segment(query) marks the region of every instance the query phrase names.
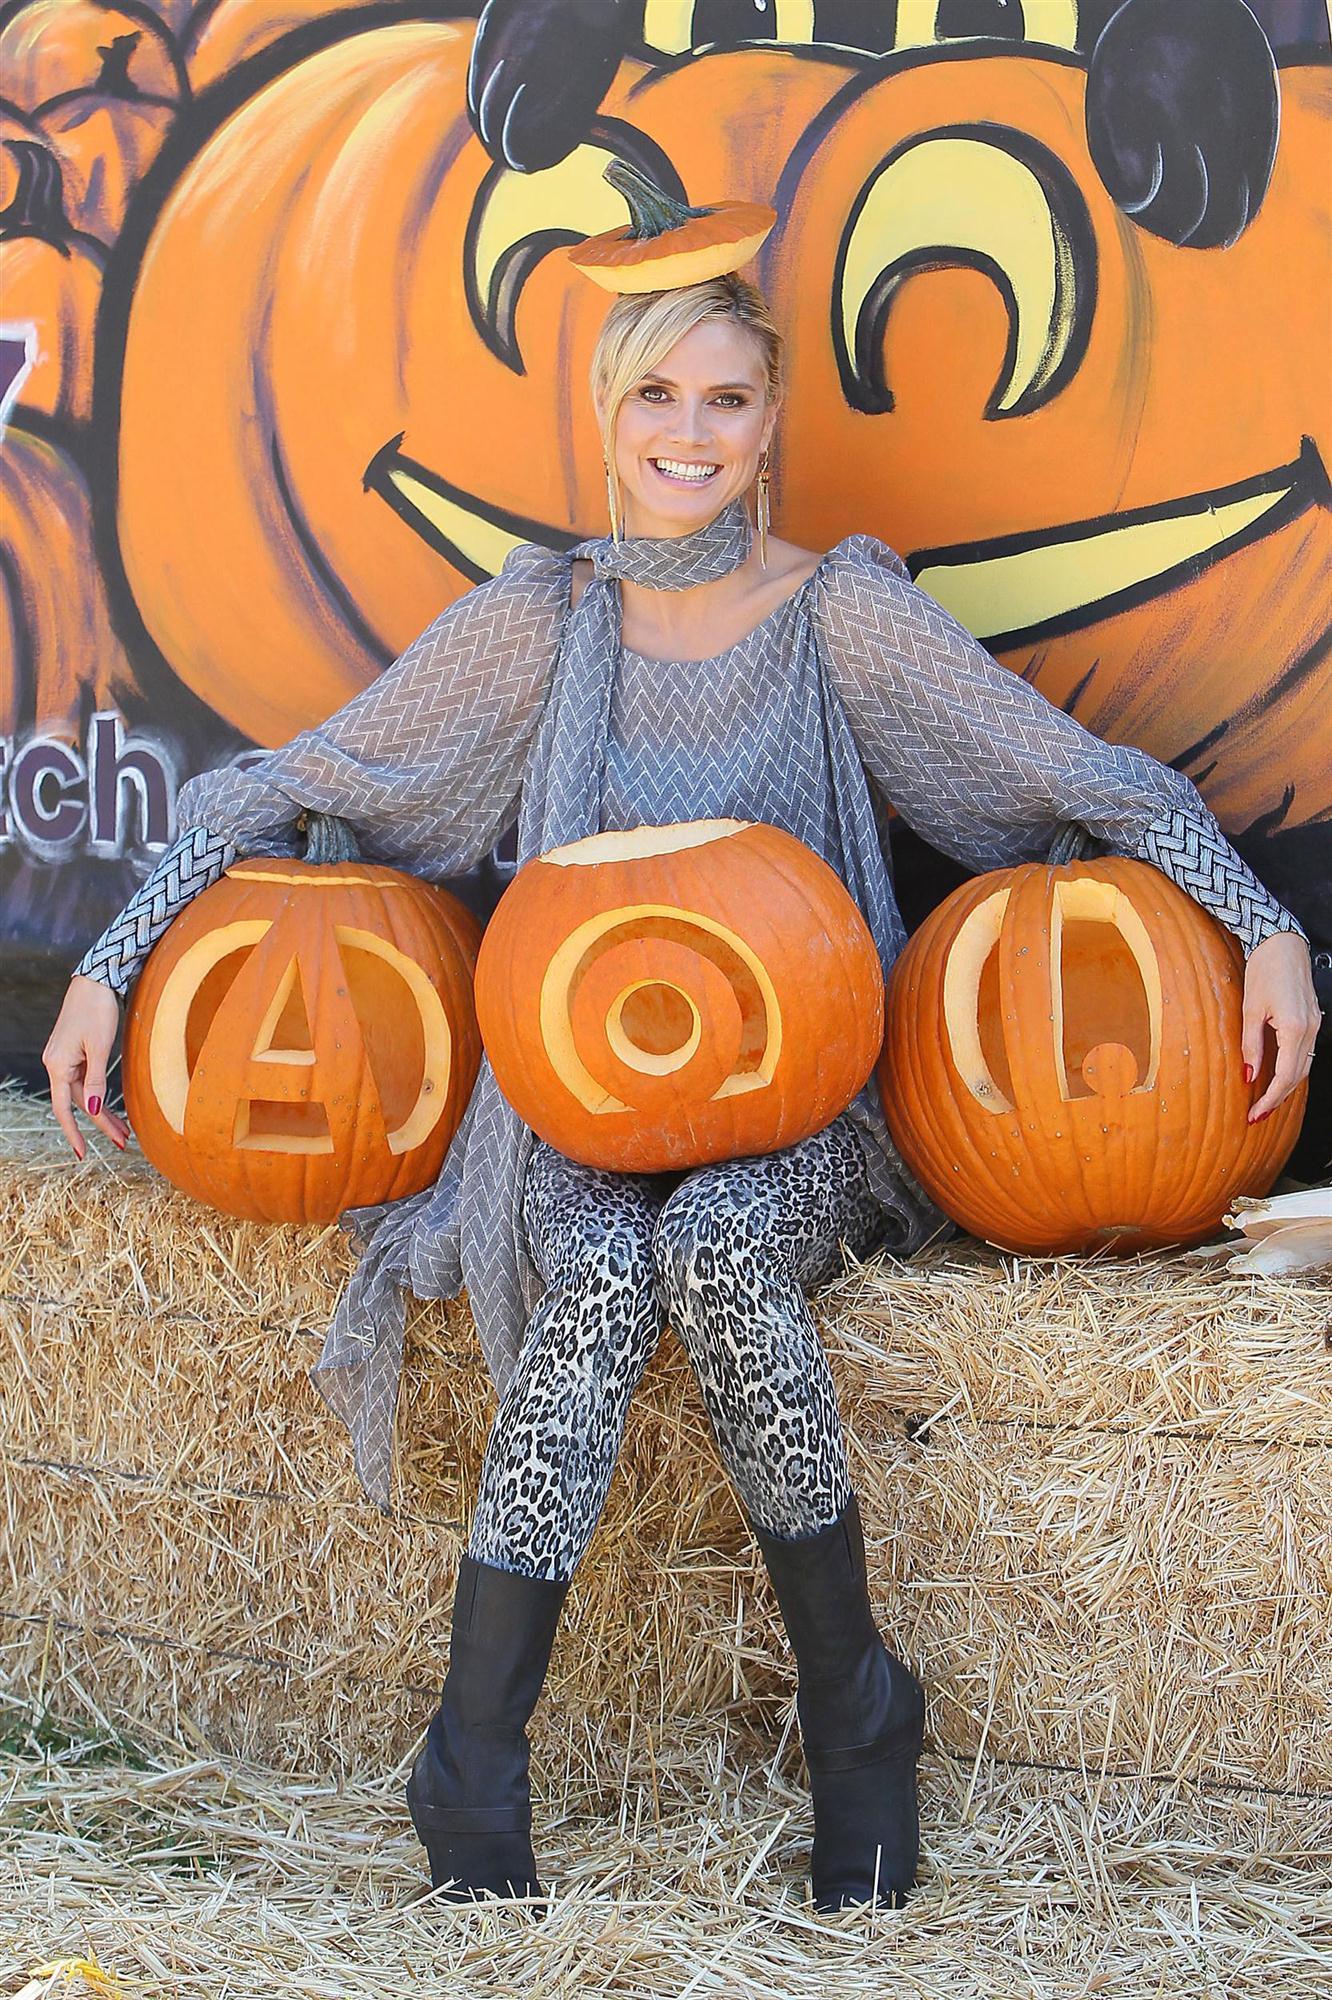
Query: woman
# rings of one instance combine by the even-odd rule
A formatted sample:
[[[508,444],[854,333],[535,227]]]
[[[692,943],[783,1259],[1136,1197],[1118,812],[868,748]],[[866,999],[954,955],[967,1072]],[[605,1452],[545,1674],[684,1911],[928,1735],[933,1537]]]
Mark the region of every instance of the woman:
[[[517,816],[520,860],[587,833],[706,817],[769,820],[829,860],[856,897],[887,968],[904,941],[882,842],[886,799],[931,840],[977,870],[1043,854],[1059,825],[1078,821],[1106,844],[1179,874],[1247,948],[1244,1059],[1256,1070],[1267,1022],[1279,1036],[1277,1072],[1252,1113],[1265,1116],[1307,1071],[1317,1020],[1303,935],[1230,849],[1191,784],[1134,749],[1102,745],[994,661],[869,537],[853,536],[823,557],[764,534],[768,451],[779,409],[779,341],[759,293],[733,275],[615,302],[593,365],[615,535],[563,555],[521,546],[498,577],[454,603],[373,687],[326,723],[245,769],[209,773],[181,790],[182,841],[80,965],[46,1052],[56,1114],[81,1157],[74,1106],[122,1145],[126,1128],[103,1104],[118,992],[177,908],[243,850],[289,847],[303,807],[350,819],[367,854],[442,879],[473,866]],[[466,1284],[500,1396],[456,1596],[448,1676],[408,1791],[435,1885],[451,1896],[539,1894],[530,1830],[526,1727],[545,1675],[562,1601],[606,1496],[630,1398],[667,1317],[688,1349],[721,1451],[770,1571],[798,1665],[798,1708],[814,1801],[813,1889],[819,1908],[903,1897],[915,1878],[922,1690],[880,1640],[869,1607],[860,1524],[830,1374],[803,1291],[836,1272],[842,1249],[913,1248],[938,1221],[897,1160],[870,1089],[827,1130],[785,1152],[672,1176],[618,1176],[571,1164],[520,1127],[485,1067],[437,1187],[357,1220],[368,1244],[319,1364],[320,1389],[351,1425],[363,1478],[387,1495],[387,1437],[400,1365],[403,1287],[442,1297]],[[759,482],[760,546],[754,546],[743,496]]]

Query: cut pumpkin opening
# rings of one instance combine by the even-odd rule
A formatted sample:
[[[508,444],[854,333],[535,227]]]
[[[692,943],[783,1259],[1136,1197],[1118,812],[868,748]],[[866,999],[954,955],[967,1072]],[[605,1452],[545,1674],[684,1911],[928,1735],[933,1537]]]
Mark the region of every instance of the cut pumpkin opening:
[[[242,1150],[288,1153],[332,1154],[334,1145],[324,1107],[318,1102],[284,1102],[255,1099],[238,1103],[233,1143]]]

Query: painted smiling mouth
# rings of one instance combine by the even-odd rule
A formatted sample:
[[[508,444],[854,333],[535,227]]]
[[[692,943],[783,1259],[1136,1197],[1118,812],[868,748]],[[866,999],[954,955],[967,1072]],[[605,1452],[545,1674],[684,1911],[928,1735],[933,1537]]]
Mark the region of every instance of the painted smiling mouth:
[[[906,559],[912,578],[992,650],[1058,636],[1104,619],[1194,580],[1214,563],[1274,533],[1313,506],[1329,504],[1328,478],[1315,444],[1306,438],[1295,460],[1251,479],[1156,505],[1068,524],[1057,528],[917,551]]]
[[[1307,438],[1294,461],[1244,481],[1147,507],[1026,533],[917,551],[906,558],[911,576],[992,650],[1053,637],[1084,627],[1192,581],[1213,564],[1282,528],[1310,508],[1332,501],[1326,470],[1314,442]],[[514,546],[529,540],[566,552],[583,537],[506,511],[455,485],[401,451],[402,436],[388,442],[368,465],[363,480],[421,537],[474,583],[495,576]]]

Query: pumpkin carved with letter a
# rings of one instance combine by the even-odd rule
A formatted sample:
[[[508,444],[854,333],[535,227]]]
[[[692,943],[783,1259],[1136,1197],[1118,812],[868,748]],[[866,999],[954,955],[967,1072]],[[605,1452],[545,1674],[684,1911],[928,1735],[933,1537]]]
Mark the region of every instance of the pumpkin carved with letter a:
[[[619,1171],[665,1171],[777,1150],[821,1129],[844,1109],[872,1072],[882,1033],[882,974],[870,930],[835,872],[794,837],[773,826],[721,820],[596,835],[549,852],[520,869],[486,930],[477,966],[476,997],[482,1036],[501,1089],[524,1121],[557,1150],[588,1165]]]
[[[336,864],[256,857],[239,862],[179,916],[151,954],[135,989],[125,1027],[124,1079],[128,1114],[147,1156],[175,1185],[226,1212],[262,1221],[323,1222],[351,1207],[409,1195],[435,1180],[474,1084],[481,1054],[470,988],[480,930],[469,912],[444,892],[391,868],[350,860]]]
[[[904,1159],[939,1205],[972,1233],[1011,1250],[1050,1255],[1104,1248],[1124,1251],[1196,1241],[1214,1232],[1235,1195],[1262,1195],[1272,1185],[1299,1132],[1306,1089],[1302,1085],[1266,1120],[1249,1126],[1246,1113],[1270,1079],[1275,1055],[1271,1041],[1258,1080],[1245,1084],[1240,1050],[1243,957],[1234,939],[1162,874],[1142,862],[1114,857],[1057,866],[1034,864],[984,875],[957,889],[914,934],[889,978],[881,1088],[887,1121]]]

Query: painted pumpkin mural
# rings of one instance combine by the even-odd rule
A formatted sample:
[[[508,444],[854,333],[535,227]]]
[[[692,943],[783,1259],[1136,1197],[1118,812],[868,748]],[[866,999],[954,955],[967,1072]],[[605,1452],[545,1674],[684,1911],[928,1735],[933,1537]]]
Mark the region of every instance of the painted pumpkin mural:
[[[0,298],[8,325],[22,330],[26,364],[22,380],[16,384],[14,400],[26,410],[81,424],[90,416],[93,348],[105,257],[99,241],[73,226],[65,207],[62,163],[45,136],[6,107],[0,107]]]
[[[1090,726],[1176,762],[1321,941],[1332,944],[1332,677],[1327,644],[1332,218],[1325,168],[1332,115],[1332,25],[1326,0],[788,0],[624,0],[584,19],[571,0],[497,0],[449,11],[269,0],[21,0],[0,10],[15,141],[46,150],[60,179],[37,230],[13,207],[0,250],[49,272],[0,327],[0,405],[62,452],[96,497],[96,557],[128,668],[116,700],[117,754],[159,764],[163,791],[216,758],[282,739],[364,687],[449,599],[496,570],[517,539],[560,545],[605,527],[604,479],[584,381],[604,302],[558,252],[626,219],[602,169],[615,157],[684,199],[772,202],[780,216],[755,269],[790,340],[787,400],[774,451],[775,528],[819,547],[856,528],[874,532],[1009,665]],[[87,940],[87,903],[68,889],[90,852],[91,808],[65,845],[40,844],[11,787],[31,721],[9,736],[0,904],[39,871],[52,956],[67,963]],[[94,852],[153,859],[143,789],[122,784],[123,830]],[[96,667],[53,725],[88,768]],[[80,247],[107,272],[79,294],[52,260]],[[72,563],[72,544],[29,560]]]
[[[0,32],[0,72],[8,94],[37,120],[60,156],[67,184],[70,221],[109,246],[122,226],[129,195],[151,165],[189,88],[183,62],[169,32],[149,9],[133,3],[122,9],[96,0],[31,0],[7,11]]]

